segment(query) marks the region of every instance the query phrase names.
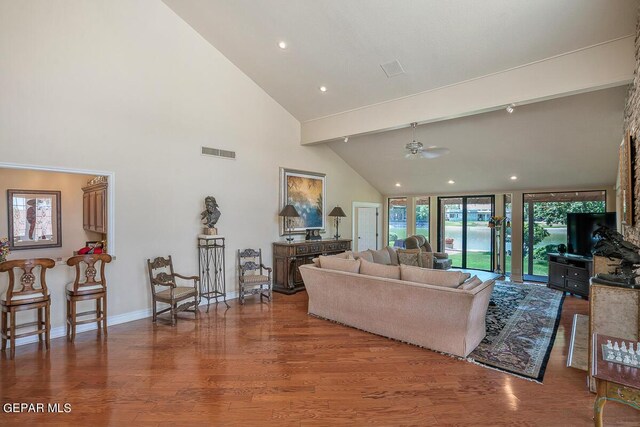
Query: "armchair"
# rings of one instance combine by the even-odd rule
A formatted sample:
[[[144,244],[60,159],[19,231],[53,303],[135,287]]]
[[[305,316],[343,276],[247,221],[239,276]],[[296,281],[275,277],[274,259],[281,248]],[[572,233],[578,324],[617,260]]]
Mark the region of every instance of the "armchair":
[[[443,252],[434,252],[427,239],[421,235],[415,235],[407,238],[405,241],[405,245],[406,249],[421,249],[423,259],[422,266],[426,268],[441,269],[446,270],[452,267],[452,260],[450,260],[447,253]]]
[[[174,272],[172,261],[172,257],[168,255],[168,258],[157,257],[153,261],[147,260],[152,295],[153,311],[153,322],[157,321],[157,315],[170,311],[171,313],[171,326],[175,325],[177,318],[177,313],[181,311],[193,312],[196,319],[198,314],[198,290],[199,276],[185,276]],[[193,280],[193,286],[177,286],[175,278],[186,280]],[[169,304],[169,307],[159,311],[157,309],[157,302]],[[193,298],[193,301],[186,301],[186,300]],[[177,304],[184,301],[181,305]],[[158,287],[163,290],[157,290]]]

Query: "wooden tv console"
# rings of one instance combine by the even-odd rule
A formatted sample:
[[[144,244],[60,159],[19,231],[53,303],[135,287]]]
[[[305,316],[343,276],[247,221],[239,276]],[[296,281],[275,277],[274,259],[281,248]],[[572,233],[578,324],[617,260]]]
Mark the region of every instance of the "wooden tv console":
[[[548,277],[549,275],[548,287],[572,294],[581,296],[588,299],[590,290],[589,283],[590,279],[593,275],[593,259],[575,255],[552,253],[548,254],[549,268]]]

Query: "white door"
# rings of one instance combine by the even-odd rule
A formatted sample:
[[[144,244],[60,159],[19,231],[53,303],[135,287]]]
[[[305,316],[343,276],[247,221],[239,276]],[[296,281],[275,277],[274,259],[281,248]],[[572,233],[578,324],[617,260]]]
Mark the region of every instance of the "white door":
[[[377,236],[378,232],[377,227],[378,208],[372,207],[357,207],[356,209],[357,225],[355,246],[355,250],[359,252],[369,249],[377,250]]]

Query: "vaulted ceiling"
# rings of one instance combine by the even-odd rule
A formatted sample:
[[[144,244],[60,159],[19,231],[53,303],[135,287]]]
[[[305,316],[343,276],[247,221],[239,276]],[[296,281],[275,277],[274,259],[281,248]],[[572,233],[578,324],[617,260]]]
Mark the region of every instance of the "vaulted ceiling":
[[[627,86],[633,75],[633,44],[638,0],[460,0],[452,3],[439,0],[163,0],[167,5],[302,123],[302,144],[328,142],[331,148],[383,194],[427,194],[614,185],[616,177],[617,147],[622,138],[622,117]],[[421,122],[417,132],[421,143],[449,147],[452,153],[439,159],[410,161],[404,158],[404,145],[411,140],[409,122]],[[406,72],[388,79],[380,65],[397,59]],[[515,114],[506,114],[504,105],[519,100]],[[349,143],[336,141],[350,135]],[[277,46],[280,41],[286,42],[286,50]]]
[[[621,86],[517,107],[512,114],[502,110],[420,126],[416,129],[416,139],[426,146],[443,146],[450,149],[450,154],[436,159],[406,159],[404,145],[412,140],[412,132],[409,128],[358,137],[349,138],[348,142],[330,142],[330,147],[383,194],[423,194],[428,195],[448,193],[589,187],[599,188],[616,183],[618,147],[622,139],[622,125],[624,103],[628,88]],[[455,181],[454,185],[448,184],[449,179]],[[510,179],[514,174],[518,180]]]
[[[304,121],[429,90],[508,69],[621,37],[634,33],[637,1],[631,0],[460,0],[454,1],[424,0],[163,0],[180,16],[299,120]],[[398,59],[407,73],[387,79],[380,65]],[[276,44],[284,40],[289,47],[282,51]],[[329,88],[325,94],[318,90],[322,84]]]

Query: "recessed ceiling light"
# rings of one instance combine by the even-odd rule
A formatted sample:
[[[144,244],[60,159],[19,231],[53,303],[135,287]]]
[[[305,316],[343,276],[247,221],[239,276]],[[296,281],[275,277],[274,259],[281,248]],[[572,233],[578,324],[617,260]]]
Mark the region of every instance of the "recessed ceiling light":
[[[327,91],[327,87],[325,86],[320,86],[319,90],[322,92],[326,92]]]
[[[509,178],[512,180],[517,180],[518,178],[517,176],[513,175]]]
[[[454,180],[450,180],[449,179],[448,184],[455,184],[455,181]]]
[[[284,41],[279,41],[278,43],[278,47],[281,49],[286,49],[287,47],[287,43]]]
[[[401,184],[400,183],[396,183],[395,186],[397,187],[401,187]]]

